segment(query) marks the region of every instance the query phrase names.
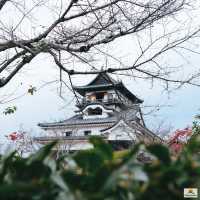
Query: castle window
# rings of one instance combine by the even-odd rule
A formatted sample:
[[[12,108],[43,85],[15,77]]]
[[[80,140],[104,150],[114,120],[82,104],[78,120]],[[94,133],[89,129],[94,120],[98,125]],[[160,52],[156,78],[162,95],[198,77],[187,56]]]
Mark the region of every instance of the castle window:
[[[86,136],[91,135],[91,130],[87,130],[85,131],[84,132],[85,137]]]
[[[94,94],[90,96],[89,95],[89,99],[93,102],[94,101],[96,101],[96,95]]]
[[[108,98],[109,100],[113,99],[113,94],[108,94]]]
[[[113,94],[109,93],[108,95],[108,99],[110,102],[113,98]]]
[[[88,115],[102,115],[102,109],[98,107],[94,109],[90,108],[88,108]]]
[[[96,99],[101,102],[102,102],[102,101],[104,98],[104,93],[100,92],[102,93],[96,93]]]
[[[65,133],[66,138],[67,137],[72,135],[72,131],[68,131],[66,132]]]

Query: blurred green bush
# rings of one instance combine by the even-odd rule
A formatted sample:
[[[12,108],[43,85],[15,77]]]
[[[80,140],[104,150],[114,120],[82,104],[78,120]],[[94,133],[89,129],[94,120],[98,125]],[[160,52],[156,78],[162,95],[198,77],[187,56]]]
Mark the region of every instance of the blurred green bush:
[[[119,153],[115,153],[109,145],[99,138],[95,137],[91,138],[91,142],[95,148],[91,150],[81,151],[73,155],[67,155],[55,160],[52,157],[52,149],[56,143],[50,144],[41,149],[35,154],[27,158],[20,158],[14,151],[12,154],[1,156],[0,161],[0,199],[3,200],[92,200],[177,200],[183,200],[183,189],[193,187],[198,189],[200,181],[200,159],[199,150],[200,146],[199,129],[196,125],[194,128],[194,135],[185,147],[180,155],[175,160],[171,158],[168,148],[166,146],[157,144],[146,147],[142,144],[135,145],[132,150]],[[151,163],[145,164],[139,162],[136,158],[141,149],[152,154],[155,158]]]

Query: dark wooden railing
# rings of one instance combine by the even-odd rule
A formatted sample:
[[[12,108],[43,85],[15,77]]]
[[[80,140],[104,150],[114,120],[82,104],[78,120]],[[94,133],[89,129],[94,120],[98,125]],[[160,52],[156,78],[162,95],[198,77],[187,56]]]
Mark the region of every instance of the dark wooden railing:
[[[54,141],[59,140],[57,141],[64,140],[87,140],[92,136],[90,135],[86,136],[46,136],[38,137],[34,137],[33,140],[38,141]],[[104,138],[106,136],[97,135],[100,137]]]
[[[105,104],[105,105],[118,103],[118,104],[120,103],[121,104],[125,102],[121,102],[123,101],[115,98],[111,99],[104,100],[106,99],[101,99],[91,100],[84,98],[80,100],[76,102],[76,106],[80,107],[84,106],[88,104],[95,103],[101,103]]]

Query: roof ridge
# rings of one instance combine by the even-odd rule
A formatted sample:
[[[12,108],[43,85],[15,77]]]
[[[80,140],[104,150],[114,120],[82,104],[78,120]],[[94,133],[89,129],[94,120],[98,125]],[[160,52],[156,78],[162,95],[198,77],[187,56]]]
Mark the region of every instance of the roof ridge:
[[[97,79],[102,77],[105,81],[112,83],[110,84],[115,84],[119,81],[117,81],[110,76],[109,77],[108,73],[102,72],[100,72],[91,82],[86,85],[86,86],[90,86],[91,85],[96,81],[99,80]]]

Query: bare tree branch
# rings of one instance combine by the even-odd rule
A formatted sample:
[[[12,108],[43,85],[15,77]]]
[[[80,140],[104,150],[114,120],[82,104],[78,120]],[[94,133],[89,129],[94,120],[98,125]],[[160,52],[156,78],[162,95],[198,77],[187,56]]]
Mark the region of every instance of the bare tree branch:
[[[165,82],[167,86],[171,82],[179,85],[188,84],[199,86],[200,84],[193,81],[198,78],[199,74],[193,74],[182,80],[169,76],[175,72],[168,67],[164,67],[157,61],[161,56],[166,54],[172,50],[184,50],[188,52],[189,48],[184,46],[185,42],[193,39],[198,36],[200,30],[199,26],[194,27],[188,26],[188,30],[183,24],[171,31],[167,31],[168,22],[177,23],[175,17],[185,9],[189,8],[189,3],[194,3],[194,1],[186,0],[159,0],[155,1],[149,0],[107,0],[103,1],[97,0],[70,0],[64,8],[62,2],[59,6],[60,10],[57,11],[58,15],[55,19],[33,34],[27,34],[25,38],[26,32],[23,23],[32,13],[35,7],[39,9],[42,5],[53,8],[54,2],[50,0],[46,1],[42,0],[38,0],[29,10],[28,7],[26,12],[19,9],[15,12],[20,12],[21,17],[13,28],[5,27],[4,23],[0,24],[0,54],[1,58],[6,57],[0,64],[0,75],[7,73],[7,77],[0,79],[0,87],[6,85],[18,72],[25,64],[30,63],[32,59],[43,53],[48,54],[53,58],[54,62],[59,68],[59,70],[66,72],[69,76],[73,75],[90,74],[96,74],[100,72],[115,73],[130,71],[137,74],[134,78],[155,79]],[[139,46],[137,57],[133,56],[131,63],[125,64],[110,53],[106,54],[103,48],[107,45],[112,43],[118,39],[131,34],[134,36]],[[87,58],[87,56],[95,57],[97,53],[109,57],[120,65],[119,67],[108,67],[100,69]],[[62,58],[68,55],[74,60],[87,64],[88,68],[84,70],[73,68],[69,65],[64,65],[64,60],[58,59],[56,52],[60,51]],[[160,26],[161,23],[163,27],[163,33],[153,32],[154,26]],[[8,0],[0,0],[0,11]],[[147,35],[143,34],[148,30],[150,31],[149,40],[146,39]],[[151,64],[151,69],[146,69],[146,64]],[[30,27],[34,26],[32,21],[30,21]],[[21,8],[26,9],[25,3]],[[190,52],[197,52],[193,48]],[[47,6],[47,1],[52,3]],[[19,4],[13,0],[12,3]],[[19,30],[23,27],[23,31]]]
[[[0,3],[0,11],[3,7],[9,0],[1,0]]]

